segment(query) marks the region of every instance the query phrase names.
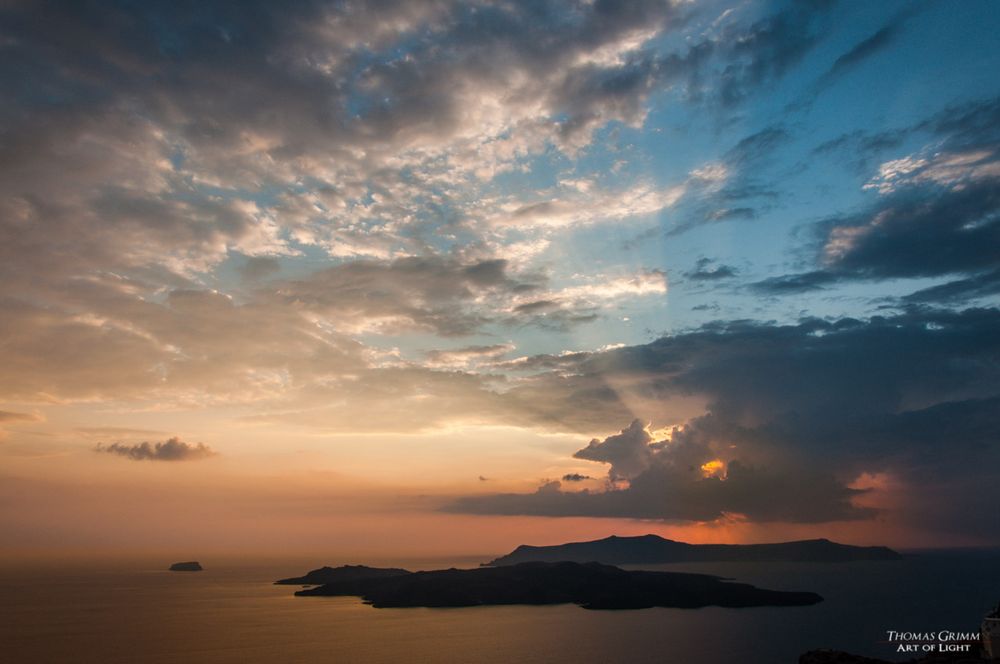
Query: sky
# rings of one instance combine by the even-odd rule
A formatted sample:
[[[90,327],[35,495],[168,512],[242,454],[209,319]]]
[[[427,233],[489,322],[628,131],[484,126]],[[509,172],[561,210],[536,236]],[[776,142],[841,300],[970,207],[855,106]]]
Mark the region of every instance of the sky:
[[[18,555],[125,552],[337,552],[346,556],[497,553],[516,546],[648,533],[695,542],[760,542],[817,537],[901,547],[1000,545],[1000,40],[997,2],[544,1],[58,2],[0,2],[0,515],[0,549]]]

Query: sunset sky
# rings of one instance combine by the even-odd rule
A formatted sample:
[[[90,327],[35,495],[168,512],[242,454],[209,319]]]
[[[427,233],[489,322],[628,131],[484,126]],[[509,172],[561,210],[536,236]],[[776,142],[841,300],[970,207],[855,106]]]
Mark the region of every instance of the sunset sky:
[[[813,537],[905,547],[1000,544],[1000,2],[510,1],[383,0],[368,2],[36,2],[0,1],[0,549],[10,554],[147,551],[210,552],[340,552],[351,555],[497,553],[517,546],[650,532],[690,541],[756,542]]]

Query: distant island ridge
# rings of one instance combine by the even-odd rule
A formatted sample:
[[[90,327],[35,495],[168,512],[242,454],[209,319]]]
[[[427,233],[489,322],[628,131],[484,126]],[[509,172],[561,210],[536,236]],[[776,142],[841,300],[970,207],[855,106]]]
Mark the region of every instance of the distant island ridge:
[[[547,546],[520,545],[510,553],[483,564],[487,567],[496,567],[529,562],[596,562],[611,565],[632,565],[701,562],[798,562],[831,563],[835,562],[900,560],[902,556],[892,549],[882,546],[856,546],[837,543],[826,539],[817,539],[765,544],[690,544],[649,534],[644,536],[626,537],[612,536],[598,540]]]
[[[529,562],[509,566],[410,572],[393,568],[385,569],[354,566],[314,570],[305,576],[281,580],[276,583],[291,584],[316,579],[327,579],[322,585],[295,592],[296,596],[357,596],[375,608],[430,607],[434,608],[497,605],[541,605],[574,603],[586,609],[635,609],[657,607],[674,608],[784,606],[805,606],[822,602],[817,593],[776,591],[728,581],[713,575],[669,572],[631,571],[597,563],[557,562]]]
[[[408,570],[396,568],[375,568],[362,565],[346,565],[334,568],[325,566],[311,571],[304,576],[287,578],[276,581],[274,585],[318,585],[330,583],[356,581],[377,578],[385,578],[412,574]]]
[[[178,562],[173,564],[169,567],[169,571],[183,571],[185,572],[202,571],[203,569],[199,562],[195,561],[187,561],[185,562]]]

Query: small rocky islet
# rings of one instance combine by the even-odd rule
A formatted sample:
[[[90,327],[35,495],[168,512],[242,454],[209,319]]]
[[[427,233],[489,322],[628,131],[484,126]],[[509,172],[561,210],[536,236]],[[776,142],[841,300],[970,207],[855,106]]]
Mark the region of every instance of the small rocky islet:
[[[187,561],[181,562],[174,563],[169,567],[169,571],[180,572],[192,572],[203,571],[203,568],[198,561]]]

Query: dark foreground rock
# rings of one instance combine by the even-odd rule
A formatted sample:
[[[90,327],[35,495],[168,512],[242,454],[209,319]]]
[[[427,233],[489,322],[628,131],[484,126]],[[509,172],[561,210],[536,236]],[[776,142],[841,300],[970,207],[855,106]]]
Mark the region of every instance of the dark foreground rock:
[[[612,565],[664,564],[669,563],[702,562],[839,562],[866,560],[898,560],[903,556],[886,547],[863,547],[841,544],[825,539],[808,540],[779,543],[744,545],[710,544],[699,545],[665,539],[655,535],[632,537],[613,536],[599,540],[550,546],[521,545],[512,552],[485,564],[489,566],[502,566],[534,561],[545,562],[571,561],[576,562],[597,562]]]
[[[817,650],[806,652],[799,657],[799,664],[983,664],[984,661],[980,653],[980,646],[978,642],[971,642],[969,652],[961,653],[933,653],[921,658],[907,660],[903,662],[892,662],[881,659],[870,658],[834,650]]]
[[[202,571],[203,569],[199,562],[195,561],[189,561],[187,562],[181,562],[175,563],[170,566],[169,571]]]
[[[300,596],[358,596],[376,608],[395,607],[462,607],[486,605],[539,605],[573,603],[588,609],[635,609],[655,607],[694,608],[709,606],[735,607],[812,605],[823,600],[819,595],[809,592],[785,592],[762,589],[746,584],[733,583],[712,575],[665,572],[627,571],[615,567],[594,563],[529,563],[493,568],[439,570],[378,577],[346,578],[294,593]]]
[[[396,568],[375,568],[362,565],[347,565],[335,568],[326,566],[310,571],[305,576],[282,579],[275,582],[276,585],[317,585],[330,583],[358,581],[376,578],[387,578],[411,574],[408,570]]]

